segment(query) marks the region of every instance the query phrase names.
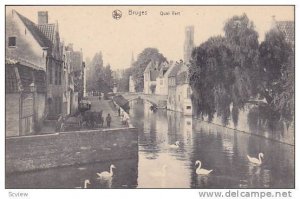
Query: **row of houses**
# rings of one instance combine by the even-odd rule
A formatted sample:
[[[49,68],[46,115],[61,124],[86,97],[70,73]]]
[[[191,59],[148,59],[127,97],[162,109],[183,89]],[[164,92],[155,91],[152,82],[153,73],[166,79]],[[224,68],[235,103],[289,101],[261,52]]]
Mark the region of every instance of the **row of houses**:
[[[177,62],[170,61],[161,63],[151,61],[147,66],[144,72],[144,94],[167,95],[167,109],[182,112],[186,115],[192,115],[191,89],[189,85],[188,74],[188,66],[194,45],[194,26],[187,26],[185,29],[185,39],[183,49],[184,60],[181,60]],[[129,84],[132,85],[133,83]]]
[[[48,23],[48,11],[42,11],[38,12],[38,23],[33,22],[15,10],[10,10],[6,14],[5,74],[6,126],[6,137],[45,133],[54,130],[53,125],[60,117],[65,117],[76,112],[78,106],[78,102],[84,95],[85,81],[84,66],[82,51],[74,51],[72,44],[66,45],[61,41],[59,31],[58,23]],[[50,123],[50,128],[45,130],[46,123]]]
[[[151,61],[147,66],[144,72],[144,94],[167,95],[167,109],[182,112],[187,115],[192,115],[192,106],[191,97],[192,91],[189,85],[188,74],[188,66],[191,56],[192,51],[194,47],[194,26],[187,26],[185,29],[185,39],[183,47],[183,53],[184,61],[174,62],[170,61],[170,63],[166,62],[160,64],[156,62]],[[291,44],[292,47],[294,47],[294,21],[277,21],[274,15],[271,24],[271,29],[277,30],[283,33],[287,42]],[[134,83],[131,76],[129,83],[130,92],[134,92]]]
[[[188,64],[182,61],[176,62],[171,61],[169,62],[164,62],[159,65],[158,63],[150,62],[146,68],[144,74],[144,94],[166,95],[167,97],[167,109],[182,112],[186,115],[192,115],[191,89],[189,85],[188,72]]]

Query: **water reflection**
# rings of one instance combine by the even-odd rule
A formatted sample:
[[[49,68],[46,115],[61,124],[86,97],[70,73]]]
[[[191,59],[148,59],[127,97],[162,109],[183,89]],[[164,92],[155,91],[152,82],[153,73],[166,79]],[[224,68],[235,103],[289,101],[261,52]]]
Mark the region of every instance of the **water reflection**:
[[[126,160],[68,167],[16,174],[6,176],[6,188],[72,188],[82,186],[85,179],[89,179],[91,183],[88,188],[186,188],[294,188],[294,147],[269,140],[260,137],[233,131],[223,127],[200,122],[189,117],[184,116],[180,113],[164,110],[159,110],[154,113],[150,110],[150,104],[141,101],[131,102],[130,114],[133,125],[139,129],[139,160]],[[114,176],[111,180],[103,181],[97,179],[96,172],[108,171],[110,164],[114,164],[117,168]],[[204,168],[213,169],[213,172],[206,176],[196,175],[195,160],[200,160]],[[264,158],[261,166],[257,166],[248,162],[247,155],[256,157],[260,152],[264,153]],[[177,140],[181,145],[177,148],[170,148]]]
[[[165,187],[172,188],[186,188],[190,187],[195,188],[294,188],[294,151],[293,147],[268,140],[255,136],[238,132],[226,128],[205,123],[200,123],[190,117],[185,117],[181,113],[163,110],[160,110],[154,113],[150,110],[150,105],[132,102],[131,107],[131,117],[133,117],[134,125],[140,128],[140,141],[139,162],[138,187],[157,188]],[[204,168],[209,168],[214,170],[209,176],[200,176],[195,173],[196,168],[195,163],[196,160],[201,160]],[[261,151],[265,154],[262,165],[258,166],[250,164],[247,158],[248,154],[256,157]],[[150,173],[161,173],[162,169],[164,165],[168,165],[164,175],[153,177]],[[179,148],[169,148],[177,141],[181,142]],[[144,115],[135,112],[141,109],[144,110]],[[144,124],[140,125],[143,116],[144,118]]]
[[[114,175],[112,179],[102,181],[98,179],[97,172],[107,171],[109,169],[110,163],[96,163],[84,165],[73,166],[58,168],[44,170],[32,172],[27,172],[8,175],[6,177],[6,188],[21,188],[25,189],[40,188],[76,188],[84,186],[84,181],[88,179],[92,183],[86,187],[89,188],[101,189],[106,188],[135,188],[137,185],[137,179],[138,169],[137,167],[138,163],[137,159],[114,161],[113,163],[118,168],[114,170]]]

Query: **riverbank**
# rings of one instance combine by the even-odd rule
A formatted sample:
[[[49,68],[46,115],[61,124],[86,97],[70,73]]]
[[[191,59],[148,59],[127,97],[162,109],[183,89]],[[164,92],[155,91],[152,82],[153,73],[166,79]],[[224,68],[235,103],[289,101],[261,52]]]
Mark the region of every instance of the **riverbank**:
[[[198,118],[195,118],[196,121],[195,126],[195,130],[199,131],[203,130],[204,125],[207,131],[209,131],[212,129],[219,129],[220,133],[225,127],[226,131],[234,133],[237,132],[245,134],[252,135],[263,138],[264,139],[276,142],[283,144],[289,145],[291,146],[295,146],[294,143],[290,142],[292,143],[283,140],[272,138],[271,136],[261,135],[256,133],[250,132],[245,131],[234,128],[228,127],[230,126],[226,126],[219,124],[215,123],[206,121]],[[208,128],[211,127],[213,128]]]
[[[21,172],[65,166],[97,162],[109,161],[121,159],[134,158],[138,158],[138,133],[136,128],[115,128],[113,129],[103,129],[79,131],[55,133],[55,134],[16,137],[6,138],[6,173]]]

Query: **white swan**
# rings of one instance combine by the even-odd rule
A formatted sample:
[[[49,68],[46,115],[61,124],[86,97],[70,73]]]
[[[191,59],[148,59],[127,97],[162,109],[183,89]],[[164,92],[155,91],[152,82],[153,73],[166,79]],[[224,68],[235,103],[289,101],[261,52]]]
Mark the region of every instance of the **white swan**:
[[[86,189],[88,184],[91,184],[89,180],[90,179],[86,179],[84,182],[84,188]],[[76,188],[80,188],[81,189],[83,187],[74,187]]]
[[[255,164],[260,165],[262,164],[262,162],[261,158],[265,157],[264,156],[264,154],[263,153],[259,153],[258,155],[258,159],[253,157],[251,157],[248,155],[247,154],[248,159],[250,162]]]
[[[196,173],[199,175],[206,175],[210,174],[213,170],[209,170],[201,168],[201,161],[197,160],[195,163],[195,165],[199,164],[198,168],[196,169]]]
[[[104,178],[109,178],[113,177],[113,169],[117,169],[116,168],[114,165],[110,165],[110,172],[106,171],[99,173],[97,173],[98,177],[101,178],[106,179]]]
[[[179,148],[179,146],[180,142],[178,141],[176,141],[175,144],[168,145],[170,146],[168,147],[175,149]]]

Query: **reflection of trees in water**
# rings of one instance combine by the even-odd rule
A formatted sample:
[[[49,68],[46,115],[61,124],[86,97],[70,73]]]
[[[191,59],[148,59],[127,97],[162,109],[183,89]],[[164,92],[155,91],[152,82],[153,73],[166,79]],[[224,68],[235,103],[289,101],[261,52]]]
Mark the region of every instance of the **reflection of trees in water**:
[[[236,127],[237,127],[239,116],[239,109],[235,106],[233,106],[232,109],[232,120],[235,128]]]
[[[248,123],[250,131],[251,132],[262,135],[262,133],[267,133],[273,138],[280,138],[280,136],[283,136],[284,131],[283,127],[283,123],[280,120],[278,113],[271,109],[269,106],[265,105],[259,105],[253,107],[249,110],[248,117]]]
[[[139,138],[141,150],[142,151],[146,154],[146,158],[149,159],[156,159],[158,156],[161,150],[161,144],[166,140],[163,136],[164,133],[168,131],[166,112],[159,110],[156,112],[151,111],[150,108],[151,104],[146,102],[142,100],[142,108],[143,114],[141,115],[136,115],[134,116],[134,120],[136,120],[141,121],[140,128]]]

